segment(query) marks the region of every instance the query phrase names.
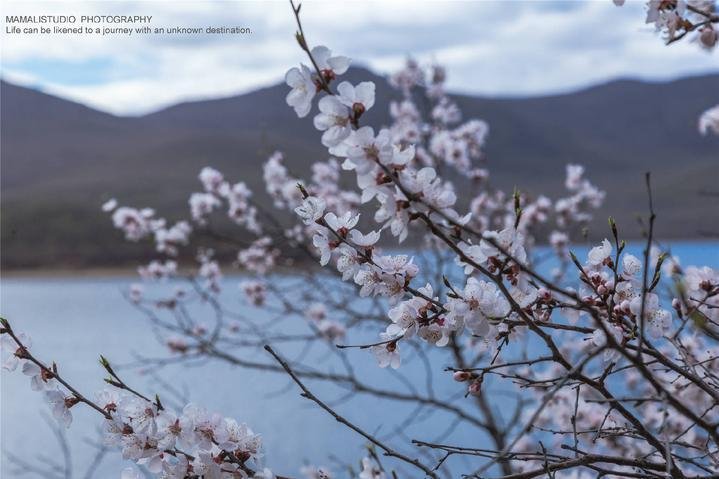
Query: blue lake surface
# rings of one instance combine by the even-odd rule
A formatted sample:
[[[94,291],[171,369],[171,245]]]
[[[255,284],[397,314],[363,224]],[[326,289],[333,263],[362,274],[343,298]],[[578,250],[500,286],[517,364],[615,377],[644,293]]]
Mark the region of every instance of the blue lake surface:
[[[49,277],[45,278],[3,278],[0,282],[0,314],[12,321],[15,329],[29,333],[33,339],[32,350],[44,360],[57,362],[63,375],[89,395],[103,387],[103,372],[96,360],[101,353],[117,364],[132,362],[136,355],[160,357],[168,354],[151,333],[145,317],[126,301],[122,294],[135,279],[119,277]],[[331,455],[341,462],[355,464],[362,456],[363,440],[299,395],[298,390],[284,374],[264,373],[234,367],[217,361],[200,367],[170,366],[162,369],[162,378],[176,387],[191,390],[189,400],[244,422],[263,435],[267,462],[276,472],[298,477],[300,466],[306,462],[326,465],[338,472]],[[3,451],[32,460],[29,451],[37,451],[61,461],[58,443],[39,413],[47,410],[40,395],[30,390],[28,378],[19,372],[0,374],[0,445]],[[317,383],[312,390],[325,399],[344,399],[336,407],[340,412],[372,433],[394,436],[389,441],[401,449],[420,453],[409,444],[410,439],[434,440],[451,424],[448,416],[420,414],[415,426],[402,426],[400,435],[393,430],[414,412],[410,405],[358,395],[347,398],[344,391]],[[73,411],[75,417],[73,425],[67,433],[72,450],[74,477],[82,477],[95,452],[82,439],[97,440],[98,416],[86,408],[76,407]],[[719,243],[715,242],[672,243],[671,252],[680,258],[682,265],[707,265],[719,268]],[[357,375],[371,384],[395,387],[398,380],[392,371],[378,369],[367,351],[356,351],[350,355],[358,363]],[[430,355],[434,374],[434,388],[438,397],[455,397],[460,390],[442,370],[453,362],[444,350]],[[467,426],[461,424],[450,436],[449,442],[476,447],[486,445],[486,439]],[[151,377],[133,368],[122,373],[130,383],[145,391],[162,393],[163,388]],[[118,453],[110,453],[93,478],[117,478],[124,464]],[[224,300],[238,310],[242,304],[236,285],[240,277],[225,277]],[[310,354],[307,361],[327,370],[333,355],[326,350]],[[402,371],[422,373],[417,380],[421,389],[425,381],[422,369],[414,369],[420,361],[408,353]],[[493,407],[504,416],[512,413],[500,390],[492,399]],[[9,461],[3,459],[0,474],[3,478],[16,477]],[[269,362],[268,354],[259,348],[244,357]],[[458,458],[451,463],[452,471],[468,472],[469,465]],[[350,337],[349,342],[376,336],[376,330]],[[640,256],[642,245],[631,244],[628,251]],[[278,345],[276,349],[288,356],[298,353]],[[581,259],[588,248],[578,246],[575,250]],[[473,403],[464,403],[469,411],[473,411]]]

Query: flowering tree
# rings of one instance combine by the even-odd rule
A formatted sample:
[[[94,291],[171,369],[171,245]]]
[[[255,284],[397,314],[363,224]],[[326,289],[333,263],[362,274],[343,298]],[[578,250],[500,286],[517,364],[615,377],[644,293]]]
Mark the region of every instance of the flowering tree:
[[[158,369],[169,362],[221,361],[244,368],[289,375],[304,397],[372,444],[356,475],[362,479],[393,477],[449,477],[461,473],[469,477],[715,477],[719,467],[719,273],[708,267],[683,266],[656,243],[649,174],[645,248],[640,258],[627,253],[620,226],[610,219],[606,238],[581,258],[570,251],[571,241],[580,237],[605,194],[585,179],[583,166],[567,165],[564,195],[554,198],[493,189],[482,148],[490,130],[483,120],[466,120],[444,89],[445,71],[437,65],[423,66],[411,61],[390,79],[401,99],[389,105],[393,124],[377,131],[361,120],[375,104],[375,84],[340,81],[351,61],[322,46],[311,47],[300,22],[300,7],[292,5],[298,28],[296,39],[310,63],[287,71],[287,103],[302,119],[318,108],[312,119],[330,159],[316,162],[307,176],[290,173],[282,153],[274,153],[263,166],[264,183],[275,212],[256,202],[244,182],[231,183],[215,169],[205,168],[198,174],[203,190],[189,197],[191,219],[170,224],[151,209],[137,209],[108,202],[103,206],[129,241],[152,241],[159,258],[138,269],[147,284],[175,279],[175,292],[133,284],[127,295],[167,347],[169,356],[142,360]],[[106,359],[101,357],[109,388],[92,399],[73,387],[57,365],[43,362],[30,352],[30,340],[3,319],[1,331],[7,369],[22,368],[34,389],[43,392],[56,418],[69,426],[73,408],[84,404],[102,416],[106,442],[159,478],[277,477],[263,464],[260,438],[249,427],[190,403],[177,412],[128,385]],[[322,382],[349,393],[402,404],[410,414],[387,439],[348,419],[312,388]],[[648,16],[675,41],[695,31],[706,48],[716,45],[714,5],[651,0]],[[221,300],[223,267],[209,245],[227,241],[237,249],[236,263],[247,275],[239,286],[246,303],[238,312]],[[441,416],[448,431],[405,440],[400,430],[427,412]],[[354,366],[370,357],[391,376],[389,383],[378,386]],[[455,444],[445,440],[459,424],[476,429],[477,444]],[[242,229],[241,239],[221,233],[213,226],[220,217]],[[337,477],[328,468],[309,466],[300,472],[308,478]],[[440,374],[455,379],[453,391],[436,392],[432,386]],[[716,129],[716,108],[701,117],[703,130]],[[196,252],[196,265],[180,265],[178,259],[188,248]],[[314,365],[307,351],[327,353],[332,360]],[[469,459],[470,470],[458,471],[454,461],[459,455]],[[551,246],[551,267],[538,243],[546,239]],[[501,392],[509,393],[501,412],[493,405]],[[345,171],[357,186],[348,190],[341,178]],[[139,477],[135,467],[122,472],[125,478]],[[406,241],[415,256],[400,251]]]

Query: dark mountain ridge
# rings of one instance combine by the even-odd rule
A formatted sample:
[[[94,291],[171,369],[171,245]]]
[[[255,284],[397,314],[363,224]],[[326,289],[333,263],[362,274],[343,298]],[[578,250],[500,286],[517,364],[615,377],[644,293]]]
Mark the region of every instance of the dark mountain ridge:
[[[140,117],[119,117],[3,81],[0,86],[2,161],[2,266],[8,268],[63,266],[103,266],[124,263],[148,248],[125,244],[98,207],[108,197],[116,197],[124,204],[156,207],[160,213],[174,219],[185,214],[188,194],[200,188],[196,178],[201,166],[210,165],[224,172],[229,179],[246,181],[262,201],[261,164],[273,150],[282,150],[293,173],[306,174],[310,162],[326,157],[310,119],[298,119],[283,101],[288,88],[277,85],[229,98],[186,102]],[[717,202],[698,193],[719,188],[719,138],[699,136],[696,127],[698,114],[718,101],[719,74],[692,77],[664,83],[618,80],[568,94],[526,98],[489,98],[455,95],[465,118],[482,118],[491,124],[487,152],[493,184],[509,189],[513,187],[557,197],[563,194],[564,164],[571,162],[586,165],[590,179],[608,193],[606,205],[599,213],[591,235],[603,238],[607,215],[612,214],[629,238],[640,235],[635,216],[646,211],[643,171],[653,171],[659,234],[665,238],[692,238],[709,225],[719,225]],[[354,68],[345,77],[350,81],[373,80],[377,85],[377,104],[362,120],[376,127],[390,123],[388,112],[381,108],[394,94],[385,79],[366,70]]]

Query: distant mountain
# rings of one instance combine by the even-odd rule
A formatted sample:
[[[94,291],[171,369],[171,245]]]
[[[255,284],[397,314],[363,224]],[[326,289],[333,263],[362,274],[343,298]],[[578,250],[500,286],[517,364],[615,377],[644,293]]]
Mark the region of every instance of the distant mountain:
[[[196,176],[202,166],[209,165],[222,170],[229,179],[246,181],[262,199],[261,164],[274,149],[282,150],[292,171],[303,175],[311,162],[326,156],[309,119],[298,119],[285,104],[286,86],[277,85],[234,97],[184,103],[141,117],[117,117],[33,90],[2,82],[0,91],[2,158],[2,266],[8,268],[60,266],[104,266],[128,262],[148,248],[125,244],[98,206],[108,197],[116,197],[124,204],[153,206],[171,219],[185,213],[188,193],[199,189]],[[696,126],[699,113],[719,100],[719,75],[706,75],[662,83],[621,80],[562,95],[528,98],[490,98],[455,96],[466,118],[477,117],[489,122],[488,162],[495,185],[561,196],[565,163],[572,162],[586,164],[590,179],[609,194],[592,230],[593,237],[605,236],[606,217],[611,213],[629,237],[640,235],[635,216],[645,212],[644,171],[653,171],[659,235],[665,238],[697,237],[703,225],[719,225],[719,203],[699,192],[719,189],[719,138],[699,136]],[[394,94],[384,78],[357,67],[346,74],[349,81],[371,80],[377,82],[377,105],[385,105]],[[389,114],[376,106],[366,114],[366,123],[378,127],[389,123]]]

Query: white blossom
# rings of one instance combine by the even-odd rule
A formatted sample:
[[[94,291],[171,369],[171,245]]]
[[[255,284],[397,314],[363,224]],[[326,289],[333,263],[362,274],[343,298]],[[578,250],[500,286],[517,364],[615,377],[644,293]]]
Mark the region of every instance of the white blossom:
[[[322,136],[322,144],[331,149],[339,145],[351,134],[352,130],[350,123],[350,117],[349,110],[336,96],[325,96],[319,101],[318,105],[320,112],[314,118],[314,126],[319,130],[324,132]]]
[[[206,222],[206,218],[210,213],[221,205],[220,201],[213,193],[193,193],[190,197],[189,202],[192,219],[203,226]]]
[[[338,75],[344,74],[348,70],[350,63],[350,58],[343,56],[332,56],[331,50],[324,46],[313,47],[310,53],[319,68],[325,76],[331,79]]]
[[[54,386],[54,381],[52,381],[52,375],[47,372],[34,363],[26,360],[22,365],[22,373],[31,377],[31,389],[35,391],[41,391]]]
[[[361,464],[362,468],[359,475],[359,479],[385,479],[386,477],[385,473],[379,468],[375,465],[371,458],[364,457]]]
[[[701,134],[705,135],[710,132],[712,132],[717,135],[719,135],[719,104],[702,113],[699,119],[698,127]],[[716,38],[716,32],[715,35]]]
[[[595,267],[600,266],[608,259],[612,253],[613,249],[611,243],[606,239],[604,239],[600,246],[593,247],[588,254],[588,264]]]
[[[374,105],[375,99],[375,84],[372,82],[362,82],[355,86],[347,82],[341,82],[337,88],[339,101],[344,105],[352,109],[355,115],[361,114],[368,110]]]
[[[644,303],[644,318],[647,322],[648,330],[653,338],[660,338],[671,325],[671,314],[668,310],[661,309],[658,295],[651,293],[646,293]],[[642,310],[642,295],[640,294],[631,300],[630,305],[630,311],[639,318]]]
[[[401,362],[398,341],[392,341],[393,338],[385,333],[380,333],[382,344],[375,345],[370,348],[380,368],[385,368],[389,366],[395,369],[399,368]]]
[[[74,403],[72,398],[66,396],[63,392],[58,389],[51,389],[44,392],[46,401],[47,401],[51,408],[52,414],[58,421],[66,427],[69,427],[73,418],[70,409]]]
[[[18,366],[24,363],[24,360],[21,360],[17,353],[22,353],[22,352],[14,341],[9,335],[4,334],[0,336],[0,351],[3,357],[2,362],[2,368],[8,371],[12,371],[16,370]],[[31,338],[26,334],[21,332],[16,334],[18,338],[28,350],[31,346]]]
[[[642,263],[638,258],[630,254],[625,254],[622,259],[623,268],[623,272],[627,277],[632,277],[641,271],[642,267]]]
[[[350,238],[353,243],[358,246],[367,248],[372,246],[377,243],[380,237],[380,232],[376,231],[372,231],[366,234],[364,234],[357,230],[355,229],[350,231]]]
[[[317,92],[317,88],[310,71],[307,66],[301,64],[300,68],[292,68],[286,73],[285,80],[287,85],[291,87],[291,91],[287,94],[286,99],[287,104],[293,108],[299,117],[305,117],[310,111],[312,104],[312,100]]]
[[[306,225],[310,225],[314,223],[318,220],[323,217],[326,204],[324,200],[320,198],[309,196],[303,200],[301,205],[294,209],[295,211],[300,217]]]

